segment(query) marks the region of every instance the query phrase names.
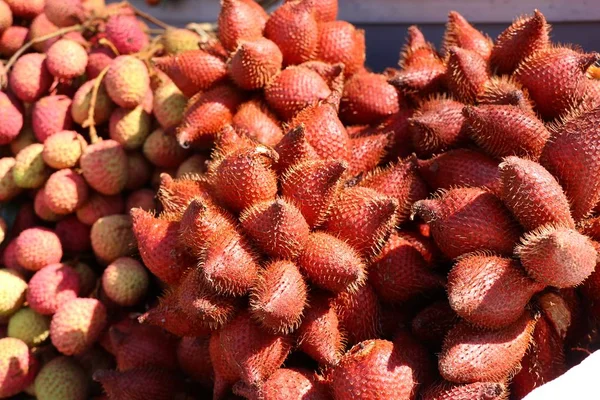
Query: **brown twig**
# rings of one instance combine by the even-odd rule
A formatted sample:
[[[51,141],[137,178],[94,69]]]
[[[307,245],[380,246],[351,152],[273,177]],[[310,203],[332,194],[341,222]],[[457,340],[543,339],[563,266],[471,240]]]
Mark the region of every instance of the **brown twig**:
[[[101,45],[107,47],[117,56],[121,55],[120,54],[120,53],[116,47],[111,41],[106,38],[102,38],[97,42]]]
[[[90,139],[91,144],[97,143],[99,140],[95,126],[95,108],[97,101],[98,94],[100,85],[110,66],[107,66],[102,70],[96,78],[92,89],[90,102],[88,110],[88,116],[86,120],[82,123],[82,127],[89,127],[89,131]]]
[[[164,29],[172,28],[173,27],[169,25],[147,13],[140,10],[139,9],[128,2],[126,2],[136,15],[144,19],[145,19],[153,24],[158,26]]]
[[[210,23],[189,23],[186,27],[186,29],[196,32],[201,37],[201,41],[207,41],[211,36],[209,32],[215,33],[216,29],[216,24]]]

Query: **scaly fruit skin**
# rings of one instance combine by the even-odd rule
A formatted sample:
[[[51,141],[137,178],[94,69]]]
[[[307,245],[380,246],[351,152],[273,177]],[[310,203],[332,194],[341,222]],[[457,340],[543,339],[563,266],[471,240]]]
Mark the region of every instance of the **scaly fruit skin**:
[[[279,120],[275,115],[268,107],[265,102],[259,99],[255,99],[244,103],[239,106],[236,113],[233,118],[232,125],[236,131],[247,136],[255,139],[260,143],[271,146],[275,146],[280,141],[283,136],[283,132]]]
[[[13,180],[18,187],[26,189],[36,189],[43,185],[51,172],[44,162],[42,156],[44,146],[39,143],[34,143],[21,150],[15,157],[15,164],[12,171]]]
[[[146,366],[154,366],[172,370],[176,369],[177,364],[175,350],[176,342],[174,338],[166,333],[158,327],[153,326],[133,324],[132,326],[126,329],[122,329],[118,326],[111,326],[108,331],[111,344],[116,361],[116,366],[119,371],[125,371]]]
[[[85,139],[75,131],[61,131],[49,137],[44,143],[44,148],[42,152],[42,157],[45,163],[49,166],[56,169],[71,168],[76,166],[83,151],[87,146]]]
[[[368,340],[358,344],[346,353],[332,372],[331,388],[335,398],[340,400],[353,399],[389,399],[393,398],[416,399],[419,382],[418,377],[419,373],[404,355],[402,349],[396,346],[391,342],[384,340]]]
[[[187,376],[191,377],[194,381],[199,383],[205,388],[211,388],[212,386],[214,372],[209,353],[209,336],[200,336],[198,337],[182,337],[177,346],[177,359],[179,367]]]
[[[54,315],[51,322],[50,331],[50,335],[53,345],[62,353],[66,355],[74,355],[83,353],[86,350],[99,338],[106,324],[106,310],[103,304],[96,299],[88,298],[76,298],[62,305]]]
[[[47,265],[57,263],[61,260],[63,253],[59,238],[53,231],[47,228],[37,227],[24,230],[16,240],[16,258],[20,265],[29,270],[36,271]]]
[[[400,99],[398,93],[394,87],[388,83],[384,75],[366,72],[361,72],[354,75],[349,79],[345,83],[340,105],[340,117],[346,124],[369,124],[379,122],[384,118],[398,112]]]
[[[498,170],[498,162],[482,153],[468,149],[457,149],[448,151],[427,160],[417,160],[419,174],[427,184],[430,187],[434,190],[444,189],[447,190],[456,187],[479,187],[486,188],[495,193],[500,194],[500,174]]]
[[[46,64],[49,71],[53,76],[59,79],[72,79],[82,75],[85,71],[88,60],[88,55],[86,50],[77,42],[67,39],[60,39],[50,46],[46,52]]]
[[[529,278],[518,262],[510,259],[492,256],[472,255],[460,258],[453,267],[448,277],[448,297],[451,307],[458,315],[474,325],[492,329],[501,329],[517,321],[525,311],[526,306],[534,294],[544,289],[545,285],[537,282]]]
[[[378,298],[375,292],[369,283],[365,283],[356,290],[352,291],[347,290],[339,293],[332,299],[332,305],[336,312],[340,323],[340,329],[345,336],[348,345],[353,345],[366,340],[378,338],[381,326],[381,306]]]
[[[75,93],[73,97],[73,101],[71,107],[71,115],[74,122],[81,125],[88,119],[89,115],[93,88],[95,83],[94,78],[84,83]],[[114,104],[108,95],[105,84],[100,84],[97,94],[94,110],[94,120],[96,125],[100,125],[108,120],[114,108]]]
[[[325,400],[330,397],[327,386],[323,380],[314,372],[310,370],[301,368],[280,368],[265,382],[258,388],[247,385],[240,382],[235,385],[233,389],[234,393],[249,399],[282,400],[302,399],[307,400]]]
[[[433,303],[418,312],[411,321],[411,332],[414,336],[419,338],[421,342],[438,353],[441,348],[444,338],[449,330],[457,323],[459,319],[446,300],[442,300]]]
[[[144,49],[149,43],[148,35],[143,31],[137,18],[133,16],[123,15],[112,15],[107,19],[105,28],[106,38],[113,44],[120,54],[129,54],[138,52]]]
[[[132,56],[126,55],[119,56],[112,61],[105,78],[104,83],[108,94],[113,101],[122,108],[133,108],[142,103],[150,86],[150,80],[148,70],[145,64],[140,60]]]
[[[448,21],[446,27],[446,31],[443,42],[443,47],[445,52],[449,52],[451,47],[455,46],[464,49],[478,53],[484,60],[488,60],[492,51],[493,44],[489,37],[485,36],[471,25],[466,20],[462,15],[455,11],[451,11],[448,15]]]
[[[72,100],[65,95],[52,95],[41,98],[34,104],[31,117],[33,130],[36,137],[42,143],[49,137],[60,131],[72,129],[71,108]]]
[[[0,145],[5,145],[9,143],[18,136],[23,126],[23,108],[20,102],[12,95],[1,92],[0,95],[0,117],[4,121],[0,129]]]
[[[21,17],[27,19],[31,19],[40,14],[44,11],[44,0],[21,1],[23,0],[7,0],[3,2],[5,2],[10,8],[12,12],[15,16]]]
[[[495,381],[500,382],[504,380],[515,370],[530,344],[531,338],[536,322],[527,311],[517,322],[503,329],[490,331],[472,327],[465,322],[460,322],[447,333],[442,350],[439,356],[438,365],[441,376],[448,381],[458,383],[471,383],[485,381]]]
[[[92,226],[90,234],[92,248],[97,260],[102,264],[106,265],[120,257],[127,256],[135,252],[136,248],[136,239],[132,230],[132,220],[128,215],[114,214],[97,219]]]
[[[574,229],[575,225],[570,212],[568,200],[559,184],[549,172],[536,162],[516,157],[507,157],[499,166],[502,185],[501,197],[504,203],[527,231],[533,230],[543,225],[554,224]]]
[[[597,61],[600,56],[596,53],[585,54],[567,47],[550,46],[537,52],[521,62],[514,74],[516,78],[528,91],[536,106],[536,110],[546,119],[552,119],[557,117],[581,103],[590,92],[592,82],[586,75],[586,70]],[[593,101],[594,94],[590,93]]]
[[[114,195],[120,193],[124,188],[127,182],[127,157],[123,148],[119,143],[113,140],[105,140],[86,147],[80,159],[80,164],[83,172],[83,176],[91,187],[100,193],[106,195]]]
[[[457,47],[449,47],[448,53],[446,79],[446,83],[451,94],[457,99],[465,103],[474,103],[478,96],[484,89],[486,83],[490,77],[490,73],[487,61],[477,53],[473,51]]]
[[[241,88],[247,90],[252,90],[259,89],[268,84],[273,77],[281,70],[283,61],[283,56],[275,43],[265,38],[261,38],[254,41],[242,41],[229,61],[229,73],[233,81]]]
[[[456,258],[460,255],[476,251],[487,250],[503,255],[511,255],[520,235],[520,230],[507,209],[496,196],[479,188],[457,188],[443,192],[435,199],[417,201],[413,207],[413,212],[424,220],[430,227],[434,241],[445,255],[450,258]]]
[[[444,279],[432,272],[420,253],[412,243],[397,233],[392,233],[380,253],[373,261],[369,269],[369,281],[381,299],[391,303],[400,303],[408,300],[418,295],[434,291],[444,286]]]
[[[280,49],[283,55],[283,61],[285,65],[298,64],[315,58],[318,45],[318,26],[315,16],[315,11],[316,7],[313,1],[304,1],[300,2],[287,2],[280,7],[271,15],[266,23],[264,31],[265,37],[275,42]]]
[[[89,197],[88,201],[79,208],[76,212],[77,218],[83,223],[89,226],[91,226],[99,219],[103,217],[115,214],[121,214],[125,210],[122,195],[106,196],[96,193],[92,193]]]
[[[496,69],[498,75],[505,74],[511,74],[518,67],[519,63],[531,56],[537,51],[544,49],[550,44],[549,34],[550,28],[544,16],[539,10],[535,10],[533,15],[519,17],[505,30],[499,35],[491,53],[490,62]]]
[[[21,308],[25,300],[27,286],[27,282],[14,271],[7,269],[0,269],[0,287],[1,291],[0,302],[0,321],[5,322],[16,312]],[[5,261],[4,264],[8,264]]]
[[[547,225],[526,234],[522,239],[520,244],[515,250],[515,254],[520,260],[528,274],[537,281],[547,285],[562,288],[573,287],[579,285],[594,271],[596,264],[597,252],[591,240],[575,230],[559,226]]]
[[[139,303],[145,297],[149,283],[149,276],[144,266],[134,259],[127,257],[123,257],[115,260],[104,270],[102,277],[102,287],[107,296],[116,303],[122,306],[131,306]]]
[[[504,400],[508,394],[508,389],[504,383],[494,382],[478,382],[464,385],[440,384],[429,388],[421,394],[423,400]]]
[[[16,164],[15,158],[9,157],[0,158],[0,201],[7,201],[15,197],[21,192],[21,188],[17,186],[13,176],[13,171]]]
[[[53,359],[42,367],[35,381],[34,385],[36,397],[41,400],[55,400],[62,399],[83,400],[88,399],[90,390],[85,370],[72,358],[62,356]]]
[[[525,111],[532,113],[534,113],[534,106],[532,101],[529,97],[527,90],[511,76],[504,75],[502,76],[492,76],[485,84],[483,90],[477,97],[477,103],[482,104],[511,105],[520,107]]]
[[[52,174],[46,183],[45,188],[45,201],[50,210],[59,215],[65,215],[73,212],[86,202],[89,194],[88,186],[83,177],[71,169],[62,169]]]
[[[37,361],[29,351],[29,349],[25,343],[18,339],[12,338],[2,338],[0,341],[0,398],[8,398],[19,393],[32,383],[38,368]]]
[[[175,397],[183,395],[182,388],[186,385],[178,373],[160,368],[149,366],[134,369],[124,372],[119,372],[111,370],[98,370],[93,375],[94,380],[101,383],[105,393],[109,394],[109,398],[136,400],[171,400]]]
[[[37,313],[29,308],[23,308],[13,315],[9,321],[7,331],[8,336],[16,338],[21,340],[31,347],[37,346],[43,343],[49,336],[50,318]]]
[[[583,178],[585,176],[595,176],[600,169],[600,158],[596,151],[596,145],[600,132],[597,121],[600,117],[600,106],[580,112],[575,112],[565,118],[564,122],[555,128],[550,139],[544,148],[540,162],[558,181],[564,189],[565,193],[571,204],[571,210],[573,218],[578,221],[586,217],[594,208],[600,199],[600,183]]]
[[[30,103],[34,102],[43,96],[48,90],[52,83],[52,77],[46,66],[46,55],[37,53],[31,53],[22,56],[16,62],[9,75],[9,85],[12,93],[22,101]]]
[[[344,72],[348,77],[357,72],[363,67],[365,60],[365,39],[363,30],[358,30],[351,24],[345,21],[332,21],[319,24],[319,40],[317,55],[318,59],[331,64],[343,63],[344,67]]]
[[[240,40],[253,40],[261,37],[266,23],[268,19],[268,15],[263,8],[252,0],[224,0],[218,19],[219,30],[218,31],[218,36],[225,49],[231,52],[237,48]]]
[[[296,329],[301,321],[307,298],[308,288],[298,268],[294,263],[287,261],[276,261],[271,263],[260,273],[250,296],[250,311],[253,317],[264,327],[274,333],[287,333]]]
[[[50,21],[59,27],[67,27],[76,24],[84,19],[84,10],[81,1],[77,0],[67,0],[63,1],[59,0],[46,0],[45,4],[44,11]]]
[[[64,304],[78,297],[80,286],[79,276],[76,271],[66,264],[57,263],[49,265],[36,272],[30,280],[27,295],[27,300],[30,307],[39,314],[46,315],[52,315]]]
[[[222,399],[231,389],[233,385],[239,381],[239,375],[235,366],[230,364],[223,347],[221,345],[221,331],[215,331],[211,333],[209,341],[209,354],[211,362],[213,366],[214,375],[213,398],[218,399]]]

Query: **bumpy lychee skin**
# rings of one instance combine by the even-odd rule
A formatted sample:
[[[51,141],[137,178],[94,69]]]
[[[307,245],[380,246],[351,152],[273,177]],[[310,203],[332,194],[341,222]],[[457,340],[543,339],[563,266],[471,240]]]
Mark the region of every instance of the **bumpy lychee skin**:
[[[1,92],[0,95],[0,117],[4,121],[0,129],[0,145],[8,144],[17,137],[23,126],[23,108],[19,101],[12,95]]]
[[[55,222],[60,220],[62,216],[53,212],[49,207],[46,200],[46,196],[45,187],[41,187],[35,194],[34,203],[34,209],[35,215],[45,221],[51,222]]]
[[[404,354],[404,350],[396,346],[392,342],[385,340],[368,340],[358,344],[346,353],[332,372],[331,389],[336,399],[344,400],[349,399],[374,399],[393,398],[416,399],[420,371],[417,371]]]
[[[101,72],[105,68],[109,66],[111,62],[116,56],[114,52],[107,47],[99,46],[101,47],[96,47],[91,50],[88,55],[88,64],[86,67],[86,74],[88,78],[92,80],[96,78]]]
[[[16,338],[21,340],[31,347],[37,346],[43,343],[49,336],[50,318],[42,315],[29,308],[23,308],[13,315],[9,321],[7,331],[8,336]]]
[[[57,223],[55,230],[61,241],[65,253],[81,253],[91,249],[90,232],[90,227],[78,220],[75,215],[70,215]]]
[[[252,0],[224,0],[218,19],[218,23],[219,27],[218,34],[219,39],[227,51],[231,51],[235,50],[240,40],[253,40],[261,37],[268,18],[267,14],[261,6]]]
[[[36,139],[31,126],[27,122],[23,127],[17,137],[13,139],[9,145],[9,147],[13,155],[17,154],[23,149],[29,145],[35,143]]]
[[[91,226],[100,218],[115,214],[120,214],[124,212],[125,208],[124,202],[122,196],[118,195],[112,196],[106,196],[96,193],[92,193],[89,197],[88,201],[79,208],[76,213],[78,219],[85,224]]]
[[[513,248],[517,242],[520,234],[519,228],[508,211],[496,196],[479,188],[458,188],[445,191],[436,199],[417,201],[413,207],[413,212],[424,220],[430,226],[432,235],[434,240],[442,252],[449,258],[455,258],[463,254],[483,250],[489,250],[505,255],[512,255]]]
[[[9,85],[12,92],[21,100],[25,102],[33,102],[42,97],[50,87],[52,83],[52,77],[46,66],[46,56],[38,53],[30,53],[19,58],[13,67],[9,75]]]
[[[448,296],[450,305],[456,313],[470,323],[486,328],[497,329],[505,327],[515,322],[523,313],[527,304],[535,293],[543,289],[545,285],[531,280],[517,262],[511,259],[492,256],[472,255],[461,258],[453,267],[448,277]]]
[[[38,370],[38,366],[37,361],[29,351],[29,349],[25,343],[17,338],[4,338],[0,339],[0,398],[8,398],[19,393],[25,389],[31,384]]]
[[[33,189],[41,187],[50,174],[50,170],[45,164],[43,160],[42,154],[44,147],[41,143],[34,143],[21,150],[15,158],[15,164],[12,170],[13,179],[18,187],[28,189]]]
[[[12,12],[16,16],[21,17],[27,19],[31,19],[40,14],[44,11],[44,0],[21,1],[23,0],[5,0],[4,2],[9,6]]]
[[[149,283],[149,276],[144,266],[134,259],[127,257],[123,257],[115,260],[104,270],[102,277],[102,287],[107,296],[116,303],[122,306],[131,306],[137,304],[145,296]]]
[[[8,321],[8,318],[20,309],[25,300],[25,292],[27,288],[27,282],[16,273],[11,270],[5,269],[0,269],[0,286],[1,290],[0,303],[0,321],[4,322]]]
[[[158,86],[154,91],[153,104],[153,113],[156,119],[163,128],[163,129],[167,129],[175,127],[181,122],[185,108],[188,100],[178,87],[174,83],[169,81]]]
[[[13,170],[16,163],[15,158],[9,157],[4,157],[0,159],[0,201],[7,201],[15,197],[21,192],[21,188],[17,186],[13,176]]]
[[[60,262],[63,254],[59,238],[52,230],[40,227],[35,227],[24,230],[19,236],[16,241],[16,258],[20,265],[27,269],[36,271],[47,265]]]
[[[178,167],[185,159],[190,152],[186,149],[181,147],[174,136],[166,134],[164,130],[160,128],[150,133],[144,142],[142,150],[146,158],[153,164],[160,167],[169,168]]]
[[[377,122],[390,115],[397,113],[399,110],[399,95],[394,87],[388,83],[384,75],[364,72],[356,74],[346,81],[340,106],[340,118],[345,122],[351,124],[368,124]]]
[[[106,310],[103,304],[96,299],[86,298],[78,298],[70,301],[61,306],[52,318],[50,330],[50,335],[53,345],[62,353],[66,355],[72,355],[81,354],[93,344],[99,337],[106,324]]]
[[[80,286],[79,276],[76,271],[66,264],[57,263],[51,264],[41,269],[31,278],[27,294],[27,300],[30,307],[35,311],[43,315],[52,315],[64,304],[78,297]]]
[[[281,70],[283,59],[281,52],[275,43],[265,38],[261,38],[255,41],[247,41],[241,42],[239,46],[229,61],[229,73],[231,77],[238,86],[247,90],[253,90],[262,88]]]
[[[123,148],[119,143],[113,140],[105,140],[98,143],[88,146],[84,151],[80,159],[80,163],[84,177],[90,186],[101,194],[110,195],[115,195],[123,190],[127,182],[127,157]]]
[[[29,28],[29,32],[28,36],[30,40],[39,38],[46,35],[56,32],[59,28],[51,22],[48,19],[45,13],[41,13],[32,20]],[[42,52],[59,39],[57,38],[54,38],[39,42],[32,45],[35,50],[39,52]]]
[[[109,130],[110,138],[120,143],[126,150],[130,150],[138,148],[142,146],[151,129],[151,119],[149,114],[145,112],[142,106],[138,106],[132,109],[119,108],[111,114],[109,125]]]
[[[77,42],[67,39],[61,39],[52,45],[46,52],[46,64],[49,71],[54,77],[61,79],[72,79],[81,75],[85,72],[86,67],[88,60],[88,56],[86,50]]]
[[[42,157],[45,163],[52,168],[59,169],[70,168],[76,166],[83,151],[87,145],[85,139],[75,131],[61,131],[49,137],[44,143],[44,148],[42,153]]]
[[[59,27],[67,27],[76,24],[84,19],[84,11],[82,3],[80,0],[67,0],[63,1],[59,0],[46,0],[44,10],[44,12],[52,23]]]
[[[27,41],[28,32],[28,28],[16,25],[13,25],[0,33],[0,54],[4,56],[9,57],[13,56]]]
[[[84,83],[75,93],[71,108],[71,115],[75,123],[82,125],[88,119],[90,110],[90,104],[95,80],[92,79]],[[108,120],[114,107],[114,105],[107,93],[105,85],[101,83],[98,90],[94,110],[94,120],[96,125],[100,125]]]
[[[485,330],[473,327],[465,322],[460,322],[447,333],[438,362],[439,371],[443,378],[449,381],[459,383],[471,383],[485,381],[500,382],[505,380],[515,369],[529,346],[531,338],[536,322],[527,312],[515,323],[505,328],[497,330]]]
[[[42,367],[35,380],[34,386],[36,395],[40,400],[64,399],[83,400],[88,399],[90,390],[87,377],[86,372],[73,358],[61,356],[53,359]]]
[[[144,48],[149,44],[148,36],[142,29],[139,22],[136,17],[127,15],[112,15],[107,20],[105,28],[106,38],[113,44],[120,54],[129,54],[141,51]]]
[[[90,235],[92,247],[97,259],[104,264],[108,264],[120,257],[129,255],[135,251],[136,246],[135,237],[132,231],[132,222],[130,217],[126,215],[115,214],[100,218],[93,224]]]
[[[579,285],[594,271],[596,262],[597,253],[591,240],[575,230],[564,227],[550,225],[546,225],[526,234],[523,238],[522,242],[515,250],[515,254],[519,257],[527,273],[537,281],[552,286],[563,288]]]
[[[125,108],[133,108],[142,103],[147,92],[149,90],[150,80],[147,67],[142,61],[132,56],[124,55],[116,58],[112,61],[109,68],[104,81],[107,91],[111,99],[118,105]]]
[[[162,43],[165,49],[166,53],[171,55],[180,53],[185,51],[198,49],[198,44],[200,41],[200,37],[197,33],[187,29],[168,28],[165,32],[162,38]]]
[[[496,382],[478,382],[470,384],[460,385],[441,384],[429,388],[423,392],[422,397],[423,400],[471,400],[475,399],[482,400],[500,400],[505,399],[508,393],[508,389],[505,384]]]
[[[32,125],[34,133],[39,142],[43,142],[49,137],[60,131],[71,129],[72,124],[71,111],[72,100],[65,95],[53,95],[44,97],[37,101],[34,105],[32,112]]]
[[[87,201],[89,193],[88,186],[83,177],[71,169],[62,169],[52,174],[46,183],[45,188],[45,200],[50,210],[60,215],[65,215],[73,212]]]

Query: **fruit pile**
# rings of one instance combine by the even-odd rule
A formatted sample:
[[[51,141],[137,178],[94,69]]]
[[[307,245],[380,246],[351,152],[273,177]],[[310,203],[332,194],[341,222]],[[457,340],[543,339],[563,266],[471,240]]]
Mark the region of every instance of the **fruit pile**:
[[[194,23],[195,30],[171,28],[126,3],[104,5],[103,0],[0,0],[0,54],[8,58],[1,72],[0,180],[2,264],[0,271],[0,399],[24,392],[38,399],[214,399],[284,400],[407,399],[412,400],[521,399],[536,387],[555,378],[599,347],[600,272],[594,272],[600,248],[600,123],[600,81],[594,79],[600,55],[550,43],[549,26],[540,11],[517,19],[494,42],[452,11],[440,53],[412,26],[398,68],[375,74],[366,68],[364,32],[337,18],[338,0],[288,0],[270,15],[254,0],[223,0],[216,33]]]

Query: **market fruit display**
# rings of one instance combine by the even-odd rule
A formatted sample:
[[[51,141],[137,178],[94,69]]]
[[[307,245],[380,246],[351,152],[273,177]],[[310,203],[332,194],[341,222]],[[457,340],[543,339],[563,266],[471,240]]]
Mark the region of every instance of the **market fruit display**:
[[[272,11],[251,0],[223,0],[217,23],[174,28],[127,3],[106,4],[101,0],[0,0],[0,54],[6,59],[0,74],[0,261],[0,398],[100,399],[396,400],[518,399],[559,376],[600,347],[600,274],[595,270],[600,249],[600,160],[596,150],[600,137],[600,80],[596,79],[600,54],[550,42],[550,27],[541,11],[520,17],[493,41],[455,11],[450,11],[441,49],[436,49],[416,26],[409,27],[398,65],[379,74],[366,66],[365,31],[337,18],[338,1],[288,0]]]

